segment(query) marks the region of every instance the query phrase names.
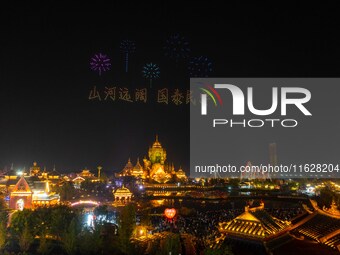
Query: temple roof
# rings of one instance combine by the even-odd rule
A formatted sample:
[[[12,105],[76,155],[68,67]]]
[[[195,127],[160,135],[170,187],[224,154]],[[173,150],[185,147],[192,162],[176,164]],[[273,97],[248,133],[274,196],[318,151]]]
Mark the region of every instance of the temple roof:
[[[139,159],[138,157],[136,165],[133,167],[133,171],[136,172],[143,172],[143,168],[140,163]]]
[[[46,183],[44,182],[38,181],[40,182],[34,182],[33,186],[32,188],[31,186],[32,190],[37,191],[45,191],[46,189]]]
[[[54,170],[50,172],[47,174],[50,176],[60,176],[60,173],[58,171]]]
[[[116,194],[132,194],[130,190],[123,185],[121,188],[117,188],[115,192],[113,193]]]
[[[6,176],[17,176],[17,172],[14,170],[12,169],[10,170],[3,174]]]
[[[274,235],[279,232],[286,228],[290,223],[275,218],[270,215],[263,209],[255,209],[250,210],[246,209],[246,211],[231,221],[227,222],[220,223],[220,232],[225,233],[239,235],[244,236],[247,238],[253,238],[260,239],[267,238]]]
[[[19,192],[19,193],[23,191],[23,187],[25,192],[46,192],[48,189],[48,183],[45,181],[43,181],[39,180],[39,178],[35,176],[23,176],[18,180],[17,179],[16,184],[12,192]]]
[[[245,220],[250,221],[259,222],[261,221],[254,216],[254,215],[249,212],[244,212],[244,213],[235,218],[235,220]]]
[[[162,147],[159,141],[158,140],[158,135],[156,135],[156,139],[154,143],[153,144],[152,148],[162,148]]]
[[[129,158],[127,163],[124,168],[124,170],[127,169],[132,169],[133,167],[133,165],[130,159],[131,158]]]

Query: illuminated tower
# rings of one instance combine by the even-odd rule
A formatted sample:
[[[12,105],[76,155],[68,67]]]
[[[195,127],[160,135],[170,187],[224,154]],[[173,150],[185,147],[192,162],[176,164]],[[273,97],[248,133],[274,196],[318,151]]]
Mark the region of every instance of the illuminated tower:
[[[149,177],[154,180],[160,183],[164,183],[170,180],[171,176],[171,174],[166,172],[165,171],[166,151],[162,146],[158,140],[158,136],[156,136],[156,139],[152,146],[153,147],[150,147],[148,152],[149,160],[149,164],[150,166],[151,164]]]
[[[100,166],[97,167],[98,171],[98,180],[100,180],[101,175],[101,171],[102,167]]]
[[[158,140],[158,135],[156,135],[156,140],[153,144],[151,148],[149,148],[148,155],[150,160],[152,164],[158,163],[162,165],[164,165],[164,163],[166,159],[166,150],[162,148],[161,144],[160,143]]]
[[[278,162],[277,157],[277,148],[276,143],[270,143],[269,146],[269,161],[270,165],[275,166],[277,166]]]

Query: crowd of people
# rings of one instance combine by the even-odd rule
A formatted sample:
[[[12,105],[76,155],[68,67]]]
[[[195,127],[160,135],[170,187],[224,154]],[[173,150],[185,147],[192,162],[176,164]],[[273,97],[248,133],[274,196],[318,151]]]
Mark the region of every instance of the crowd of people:
[[[293,208],[272,208],[266,209],[267,212],[274,217],[279,219],[282,220],[290,221],[296,217],[304,212],[304,210],[300,207],[297,207]]]

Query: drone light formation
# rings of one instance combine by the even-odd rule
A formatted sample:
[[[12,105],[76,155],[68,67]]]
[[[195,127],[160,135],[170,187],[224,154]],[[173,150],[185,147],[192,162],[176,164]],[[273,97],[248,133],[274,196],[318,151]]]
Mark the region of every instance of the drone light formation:
[[[151,63],[147,63],[143,68],[142,74],[143,72],[143,77],[150,80],[150,87],[152,87],[152,80],[154,80],[160,77],[160,69],[157,64]]]
[[[99,72],[97,73],[101,76],[102,73],[107,71],[110,70],[111,66],[111,62],[110,58],[107,57],[107,55],[101,53],[97,53],[92,57],[91,58],[90,63],[90,67],[92,71]]]
[[[120,45],[120,48],[124,55],[125,59],[125,72],[128,72],[128,66],[129,58],[129,54],[134,53],[136,49],[136,45],[135,45],[134,41],[126,39],[127,40],[123,40]]]
[[[203,56],[199,56],[197,57],[193,57],[189,62],[188,70],[189,70],[190,77],[208,77],[209,75],[212,71],[212,64],[211,60],[207,57]]]
[[[165,52],[165,56],[166,56],[172,59],[176,60],[176,62],[182,59],[188,58],[190,54],[189,42],[184,37],[177,33],[175,34],[170,36],[166,41],[166,43],[164,47]]]

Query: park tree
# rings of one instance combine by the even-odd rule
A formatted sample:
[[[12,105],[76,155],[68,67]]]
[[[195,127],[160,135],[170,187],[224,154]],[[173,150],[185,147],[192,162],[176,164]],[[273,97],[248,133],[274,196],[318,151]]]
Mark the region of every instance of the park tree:
[[[151,219],[150,215],[151,213],[151,209],[149,208],[145,210],[144,210],[140,216],[140,224],[143,226],[151,226]]]
[[[5,200],[3,196],[0,196],[0,211],[7,209],[7,206]]]
[[[62,243],[63,247],[67,254],[71,255],[76,254],[77,250],[77,234],[79,229],[77,225],[78,225],[78,222],[76,217],[74,217],[71,221],[65,232],[63,233],[62,238]]]
[[[322,208],[325,206],[326,208],[330,208],[331,205],[334,198],[334,194],[330,188],[326,186],[320,190],[320,196],[318,200],[318,205],[321,209]]]
[[[49,251],[50,253],[52,246],[51,248],[51,244],[50,242],[46,237],[46,231],[42,231],[42,233],[40,235],[39,241],[39,245],[37,250],[40,254],[45,255],[45,254],[49,254]]]
[[[26,222],[23,229],[22,233],[20,233],[19,238],[19,245],[22,252],[27,252],[29,249],[34,240],[34,236],[32,235],[31,230],[28,223]]]
[[[57,192],[59,193],[61,201],[68,201],[72,200],[72,198],[76,195],[76,191],[72,182],[65,182],[62,186],[58,187],[58,191]]]
[[[34,217],[31,217],[32,213],[32,211],[27,209],[25,209],[21,211],[17,211],[14,213],[13,214],[11,218],[11,223],[10,228],[11,232],[15,237],[19,237],[19,236],[23,231],[26,225],[27,226],[32,230],[34,227],[34,223],[32,222],[32,218]]]
[[[96,224],[95,224],[94,228],[87,228],[83,230],[81,236],[81,240],[79,243],[80,250],[80,254],[101,254],[103,253],[103,249],[107,249],[110,247],[103,247],[103,239],[101,234],[102,230],[102,225]]]
[[[67,206],[63,205],[61,205],[53,207],[51,214],[51,230],[52,234],[56,236],[58,240],[60,240],[66,229],[67,229],[75,215],[71,208]]]
[[[7,213],[3,211],[0,211],[0,252],[3,249],[6,243],[7,239]]]
[[[130,239],[135,228],[136,224],[136,210],[134,205],[132,204],[127,204],[122,210],[119,216],[119,227],[118,231],[119,243],[121,251],[125,254],[130,254],[131,246],[131,244]]]
[[[220,247],[216,248],[211,248],[209,247],[204,250],[204,254],[207,255],[234,255],[233,251],[232,253],[232,248],[230,246],[223,243]]]
[[[170,233],[172,234],[168,234],[164,240],[162,240],[160,248],[160,254],[166,255],[171,254],[181,254],[181,245],[180,238],[179,234],[174,234]]]

